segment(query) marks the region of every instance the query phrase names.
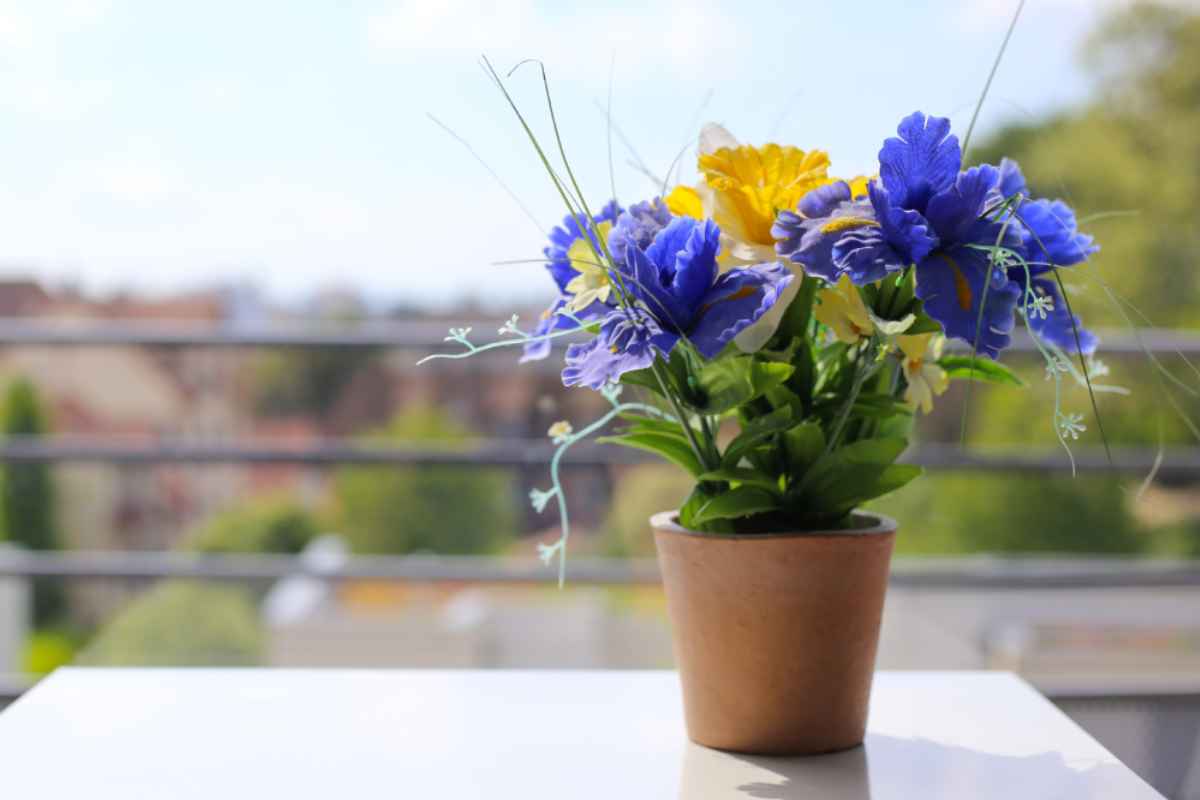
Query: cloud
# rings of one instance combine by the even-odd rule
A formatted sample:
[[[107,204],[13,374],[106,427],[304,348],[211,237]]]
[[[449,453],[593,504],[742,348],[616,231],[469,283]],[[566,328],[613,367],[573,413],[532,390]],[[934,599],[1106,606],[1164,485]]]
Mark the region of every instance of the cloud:
[[[370,17],[366,23],[366,40],[374,52],[398,59],[423,62],[483,53],[502,59],[541,58],[559,75],[591,75],[601,81],[607,78],[607,66],[613,55],[624,70],[666,67],[692,77],[715,74],[718,69],[728,69],[731,59],[718,57],[723,51],[732,54],[732,43],[739,41],[742,20],[709,2],[677,0],[649,7],[575,9],[565,14],[537,8],[531,0],[500,2],[496,0],[449,0],[440,4],[419,0],[403,0],[387,12]]]
[[[101,0],[47,0],[35,3],[0,2],[0,96],[0,100],[8,110],[57,121],[74,120],[105,102],[111,94],[111,83],[93,77],[63,74],[63,55],[71,46],[71,37],[89,31],[103,20],[108,10],[108,3]]]

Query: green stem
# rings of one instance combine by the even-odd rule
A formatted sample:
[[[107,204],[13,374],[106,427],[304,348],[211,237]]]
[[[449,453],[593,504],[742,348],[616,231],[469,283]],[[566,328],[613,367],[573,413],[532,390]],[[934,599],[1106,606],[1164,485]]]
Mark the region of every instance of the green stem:
[[[715,469],[719,464],[715,465],[711,463],[706,449],[701,447],[696,437],[691,424],[680,403],[668,386],[667,381],[663,378],[661,366],[657,360],[650,366],[664,395],[671,404],[673,410],[680,423],[699,462],[708,470]]]
[[[842,433],[849,419],[853,406],[859,395],[868,376],[869,367],[868,360],[868,351],[873,350],[873,344],[859,353],[859,362],[856,366],[856,370],[850,391],[836,421],[822,455],[827,455],[835,449]]]

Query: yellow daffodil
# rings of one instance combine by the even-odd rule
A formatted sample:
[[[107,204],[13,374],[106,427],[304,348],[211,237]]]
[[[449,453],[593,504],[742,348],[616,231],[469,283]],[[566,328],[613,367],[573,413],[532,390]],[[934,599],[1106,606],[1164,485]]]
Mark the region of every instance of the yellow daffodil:
[[[945,371],[937,363],[944,344],[944,336],[934,333],[895,337],[903,354],[902,368],[908,385],[905,395],[905,400],[927,414],[932,411],[934,396],[943,394],[949,386],[949,378]]]
[[[792,210],[807,192],[839,179],[828,176],[829,158],[823,150],[806,151],[796,147],[771,143],[759,147],[739,144],[723,127],[709,124],[701,131],[698,165],[703,181],[698,187],[678,186],[667,197],[665,201],[672,213],[699,219],[712,218],[722,230],[722,266],[777,260],[771,229],[778,211],[784,209]],[[856,178],[851,183],[853,196],[865,194],[866,178]]]
[[[580,312],[596,301],[607,302],[612,288],[608,270],[598,258],[587,240],[581,237],[572,244],[568,252],[568,257],[572,269],[579,273],[566,284],[566,292],[572,296],[566,305],[567,311]],[[607,242],[608,236],[612,228],[612,222],[598,222],[597,228],[601,240]]]
[[[871,336],[875,329],[875,325],[858,289],[853,284],[848,276],[843,275],[835,286],[820,290],[817,294],[819,302],[813,313],[817,320],[831,328],[839,341],[849,344],[854,344],[867,337]]]

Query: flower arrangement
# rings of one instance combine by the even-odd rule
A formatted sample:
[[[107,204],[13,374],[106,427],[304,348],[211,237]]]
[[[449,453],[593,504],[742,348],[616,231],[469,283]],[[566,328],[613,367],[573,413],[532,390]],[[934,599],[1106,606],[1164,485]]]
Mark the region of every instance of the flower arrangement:
[[[570,337],[561,374],[564,385],[600,391],[611,405],[602,417],[579,430],[562,421],[548,431],[557,448],[551,461],[551,487],[530,496],[539,511],[555,500],[561,519],[561,537],[540,549],[545,560],[559,557],[560,577],[569,532],[568,509],[559,478],[559,460],[570,446],[615,424],[602,441],[653,452],[689,472],[696,484],[679,509],[678,523],[691,531],[731,534],[836,530],[854,525],[854,509],[915,479],[921,469],[897,461],[906,449],[914,414],[928,413],[953,380],[1022,384],[999,360],[1018,321],[1046,360],[1047,376],[1057,384],[1070,377],[1091,388],[1097,339],[1072,311],[1061,275],[1098,250],[1064,202],[1033,197],[1016,162],[964,166],[962,148],[947,119],[916,112],[904,118],[879,150],[877,174],[844,179],[832,176],[826,152],[776,144],[746,145],[719,126],[708,125],[698,139],[699,184],[674,186],[625,207],[614,198],[594,209],[584,198],[558,136],[548,86],[546,95],[566,176],[560,176],[490,64],[484,64],[516,113],[568,210],[550,234],[543,261],[554,287],[554,299],[532,330],[523,330],[515,316],[499,330],[501,339],[477,346],[461,328],[446,337],[464,350],[431,358],[460,358],[498,347],[521,347],[523,362],[548,358],[557,339]],[[1065,448],[1083,429],[1082,417],[1057,406],[1053,432]]]

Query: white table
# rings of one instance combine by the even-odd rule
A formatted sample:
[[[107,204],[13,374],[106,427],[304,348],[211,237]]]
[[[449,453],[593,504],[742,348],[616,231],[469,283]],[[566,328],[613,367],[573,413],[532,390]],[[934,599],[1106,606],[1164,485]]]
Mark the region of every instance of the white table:
[[[1006,673],[879,673],[866,747],[829,756],[788,759],[731,755],[691,745],[684,736],[677,678],[673,672],[571,672],[188,670],[65,670],[46,680],[0,715],[0,797],[107,800],[350,800],[420,798],[561,799],[788,798],[903,800],[1159,798],[1157,794],[1029,686]]]

